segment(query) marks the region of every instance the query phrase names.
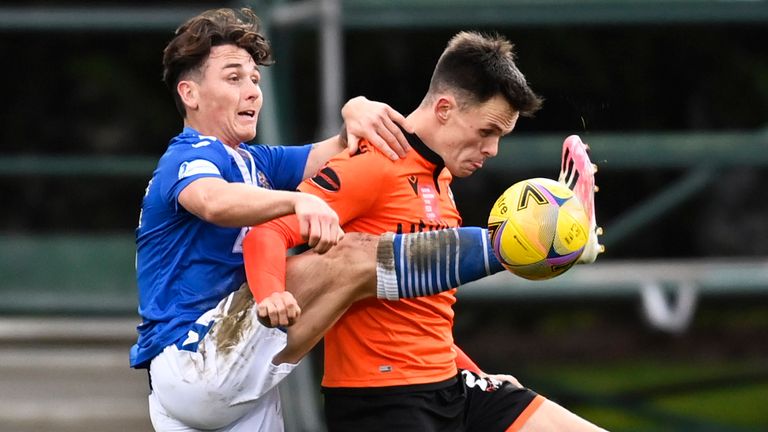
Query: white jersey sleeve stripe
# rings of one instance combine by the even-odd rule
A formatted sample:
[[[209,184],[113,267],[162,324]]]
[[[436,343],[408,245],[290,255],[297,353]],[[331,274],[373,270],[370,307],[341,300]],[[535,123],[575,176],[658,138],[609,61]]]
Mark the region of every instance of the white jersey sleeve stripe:
[[[198,159],[196,160],[188,161],[181,164],[179,168],[178,177],[179,180],[196,175],[205,174],[209,174],[221,176],[220,170],[211,162],[207,160]]]

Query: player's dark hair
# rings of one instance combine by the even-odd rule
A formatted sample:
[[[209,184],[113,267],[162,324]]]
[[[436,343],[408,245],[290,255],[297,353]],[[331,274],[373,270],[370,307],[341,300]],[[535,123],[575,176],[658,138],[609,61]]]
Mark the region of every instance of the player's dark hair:
[[[463,31],[454,36],[448,43],[435,68],[427,95],[427,99],[441,92],[448,91],[453,93],[462,107],[486,102],[496,95],[502,95],[514,110],[518,111],[521,116],[531,116],[540,109],[543,99],[534,93],[528,84],[524,76],[517,67],[515,61],[514,45],[510,41],[499,35],[484,35],[479,33]]]
[[[257,65],[269,65],[273,63],[271,48],[268,42],[260,32],[260,21],[253,11],[245,7],[238,11],[226,8],[206,11],[188,20],[176,30],[175,36],[164,49],[163,62],[163,80],[172,92],[176,106],[182,116],[186,117],[186,111],[176,88],[179,81],[185,78],[191,73],[198,73],[209,56],[212,47],[223,45],[234,45],[247,51]]]

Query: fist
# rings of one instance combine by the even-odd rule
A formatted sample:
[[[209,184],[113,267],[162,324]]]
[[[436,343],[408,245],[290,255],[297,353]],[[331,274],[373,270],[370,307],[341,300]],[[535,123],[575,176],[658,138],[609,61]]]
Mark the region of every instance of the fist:
[[[295,298],[290,292],[285,291],[283,292],[274,292],[268,297],[259,302],[257,313],[259,322],[264,326],[272,328],[280,326],[285,327],[293,325],[301,314],[301,310]]]

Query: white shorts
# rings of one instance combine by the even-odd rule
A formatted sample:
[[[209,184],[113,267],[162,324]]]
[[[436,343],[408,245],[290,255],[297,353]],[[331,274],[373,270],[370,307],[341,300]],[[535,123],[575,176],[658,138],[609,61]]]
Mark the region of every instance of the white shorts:
[[[283,421],[277,384],[295,368],[296,364],[273,365],[271,359],[284,348],[287,342],[287,334],[281,330],[264,327],[257,321],[257,309],[248,288],[244,287],[222,300],[217,307],[205,313],[197,322],[204,326],[212,322],[210,330],[199,342],[195,351],[181,349],[172,344],[151,361],[150,370],[153,390],[149,397],[150,415],[155,431],[195,431],[199,430],[232,431],[283,431]],[[191,330],[187,341],[197,342],[195,333]]]

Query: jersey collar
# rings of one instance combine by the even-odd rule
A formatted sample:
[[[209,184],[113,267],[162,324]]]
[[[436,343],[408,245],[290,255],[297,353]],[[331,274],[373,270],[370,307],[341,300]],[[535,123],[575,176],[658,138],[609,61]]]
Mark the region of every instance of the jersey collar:
[[[414,151],[426,161],[434,166],[432,174],[434,185],[439,193],[440,189],[438,178],[445,167],[444,160],[435,152],[426,145],[416,134],[412,134],[407,132],[401,128],[410,145]]]
[[[442,170],[445,166],[444,160],[424,143],[416,134],[407,133],[404,129],[403,132],[411,147],[415,151],[423,158],[427,161],[436,166],[436,171],[438,172]]]

